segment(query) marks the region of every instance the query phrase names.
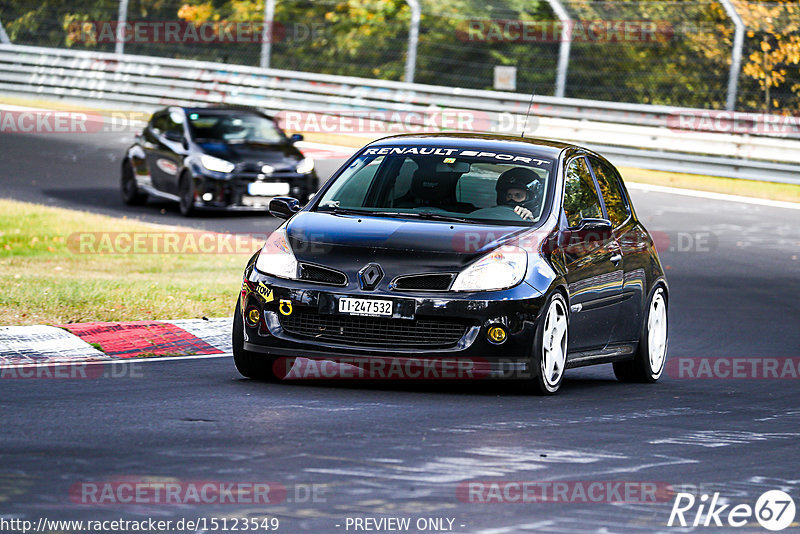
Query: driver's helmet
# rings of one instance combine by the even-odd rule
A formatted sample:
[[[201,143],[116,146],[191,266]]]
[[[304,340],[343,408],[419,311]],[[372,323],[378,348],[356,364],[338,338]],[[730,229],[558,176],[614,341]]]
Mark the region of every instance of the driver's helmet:
[[[540,184],[540,177],[533,170],[522,167],[515,167],[504,172],[499,176],[495,187],[497,194],[497,205],[528,206],[534,202],[538,196]],[[506,196],[508,189],[519,189],[525,191],[525,197],[522,201],[507,200]]]

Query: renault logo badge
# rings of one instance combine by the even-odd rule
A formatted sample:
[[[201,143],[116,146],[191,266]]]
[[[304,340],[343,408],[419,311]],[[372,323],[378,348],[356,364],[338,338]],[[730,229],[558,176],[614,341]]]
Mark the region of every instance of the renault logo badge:
[[[365,290],[373,290],[384,276],[384,273],[381,267],[376,263],[369,264],[359,271],[359,279],[361,288]]]

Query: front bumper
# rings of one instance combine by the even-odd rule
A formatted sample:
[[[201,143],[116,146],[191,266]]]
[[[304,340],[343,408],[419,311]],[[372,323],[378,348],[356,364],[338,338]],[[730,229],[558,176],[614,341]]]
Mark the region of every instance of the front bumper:
[[[447,360],[469,358],[481,361],[497,363],[528,358],[534,342],[535,323],[546,298],[525,282],[508,290],[476,293],[381,291],[356,291],[297,280],[287,280],[266,276],[249,267],[244,280],[240,297],[244,328],[244,346],[246,350],[272,356],[323,358],[361,357],[418,358]],[[358,317],[354,321],[360,335],[356,338],[345,336],[339,340],[328,328],[316,336],[309,334],[308,329],[298,334],[290,318],[311,317],[318,324],[350,325],[352,316],[338,313],[335,304],[340,297],[392,300],[394,313],[391,318],[372,318]],[[463,334],[445,343],[424,339],[409,339],[393,343],[386,341],[399,332],[414,331],[413,325],[418,325],[433,322],[463,325]],[[501,344],[492,343],[486,334],[489,327],[501,325],[508,334]],[[253,308],[257,308],[260,318],[257,323],[248,322],[246,315]],[[388,333],[383,339],[375,325],[378,320]],[[350,326],[342,326],[342,333]]]
[[[274,197],[262,196],[252,196],[248,194],[248,188],[250,184],[259,181],[270,183],[286,183],[290,186],[288,193],[275,196],[290,196],[296,198],[304,205],[311,194],[317,191],[318,179],[316,174],[281,173],[277,173],[265,178],[253,173],[238,173],[233,175],[213,172],[202,172],[195,175],[196,207],[203,208],[229,209],[246,211],[267,209],[269,201]],[[203,200],[206,194],[211,194],[211,200]]]

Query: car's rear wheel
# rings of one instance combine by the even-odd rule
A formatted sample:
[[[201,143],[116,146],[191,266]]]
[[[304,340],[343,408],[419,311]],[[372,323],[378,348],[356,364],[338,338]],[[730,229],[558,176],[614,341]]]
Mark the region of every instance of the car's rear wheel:
[[[191,177],[187,172],[181,175],[179,182],[180,214],[186,217],[192,216],[196,211],[194,204],[195,202],[195,190],[193,181]]]
[[[658,286],[651,295],[643,322],[642,329],[635,357],[631,360],[616,362],[613,365],[615,375],[621,382],[635,382],[652,383],[657,381],[663,372],[666,363],[668,334],[667,329],[667,302],[666,293],[663,287]]]
[[[237,302],[233,321],[232,342],[232,348],[234,363],[240,374],[248,378],[273,382],[278,381],[284,377],[275,374],[275,368],[276,358],[250,351],[244,349],[244,327],[240,304],[241,303]],[[291,367],[287,362],[287,368]]]
[[[537,325],[535,336],[535,340],[531,362],[532,380],[536,392],[545,395],[555,394],[559,389],[562,382],[566,364],[568,341],[568,308],[562,293],[555,292],[549,298]]]
[[[140,190],[136,181],[133,166],[129,160],[125,160],[122,166],[121,179],[121,194],[123,202],[127,205],[141,205],[145,203],[147,199],[147,193]]]

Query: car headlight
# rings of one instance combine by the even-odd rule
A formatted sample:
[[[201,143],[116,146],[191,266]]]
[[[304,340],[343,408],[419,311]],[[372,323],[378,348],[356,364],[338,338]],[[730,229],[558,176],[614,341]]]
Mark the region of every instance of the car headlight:
[[[528,260],[526,251],[520,247],[512,246],[502,246],[484,256],[458,274],[451,290],[456,291],[472,291],[495,290],[510,288],[520,283],[526,274]]]
[[[296,169],[297,173],[304,174],[308,174],[312,172],[314,168],[314,160],[311,158],[303,158],[297,165]]]
[[[226,160],[207,155],[202,155],[200,158],[201,163],[206,169],[217,172],[228,173],[232,172],[236,165]]]
[[[280,228],[271,234],[262,248],[256,261],[255,267],[260,272],[282,278],[293,279],[297,278],[298,263],[290,247],[286,233],[285,228]]]

